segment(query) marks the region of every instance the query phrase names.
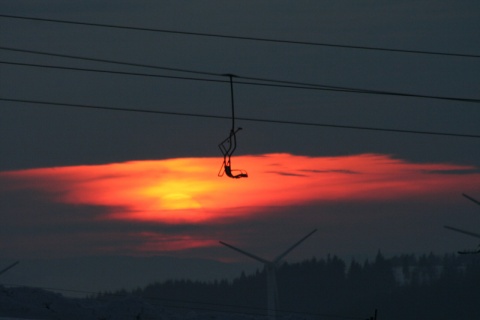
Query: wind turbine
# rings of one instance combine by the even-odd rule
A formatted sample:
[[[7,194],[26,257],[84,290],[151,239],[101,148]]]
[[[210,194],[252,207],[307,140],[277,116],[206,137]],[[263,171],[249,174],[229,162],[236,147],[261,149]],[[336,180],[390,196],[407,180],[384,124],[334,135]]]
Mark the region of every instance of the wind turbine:
[[[228,247],[253,259],[263,263],[266,271],[267,281],[267,308],[269,319],[274,320],[276,317],[276,309],[278,305],[278,295],[276,279],[276,269],[279,265],[282,259],[295,248],[314,233],[318,230],[315,229],[290,247],[288,249],[271,261],[265,259],[221,241],[219,241],[221,244]]]
[[[480,238],[480,234],[457,228],[449,226],[443,226],[446,228],[451,230],[478,238]],[[459,254],[473,254],[480,253],[480,244],[477,249],[473,250],[470,250],[458,251]],[[464,197],[479,205],[480,205],[480,201],[477,200],[465,194],[462,194]]]

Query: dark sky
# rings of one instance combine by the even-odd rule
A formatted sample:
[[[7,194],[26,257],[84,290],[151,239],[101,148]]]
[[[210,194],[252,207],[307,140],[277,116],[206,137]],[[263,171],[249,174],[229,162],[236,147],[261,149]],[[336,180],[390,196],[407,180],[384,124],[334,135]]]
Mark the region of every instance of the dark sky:
[[[314,228],[320,230],[291,256],[297,259],[334,253],[346,256],[365,256],[381,250],[388,253],[415,252],[450,252],[477,244],[475,239],[443,229],[444,223],[477,230],[480,225],[479,207],[461,196],[463,192],[480,199],[480,94],[480,4],[476,1],[384,1],[380,2],[336,1],[140,1],[21,1],[0,1],[0,150],[0,189],[2,225],[0,236],[0,254],[7,259],[119,254],[138,255],[140,243],[150,245],[149,254],[231,260],[239,257],[217,243],[221,239],[272,257]],[[185,180],[194,159],[213,159],[212,180],[225,184],[201,196],[219,199],[220,190],[231,190],[222,200],[213,200],[210,209],[223,208],[227,213],[205,221],[191,220],[180,222],[109,219],[129,205],[121,202],[75,201],[63,197],[89,191],[81,179],[47,174],[32,177],[27,169],[91,165],[101,171],[116,162],[156,160],[166,171],[155,172],[162,183]],[[234,83],[236,124],[244,128],[238,135],[237,160],[248,164],[249,182],[215,177],[222,160],[217,144],[228,135],[231,124],[230,88],[227,77],[215,76],[221,74],[376,91],[372,94],[240,84]],[[313,45],[199,36],[165,32],[69,24],[13,18],[6,15],[140,28],[317,43]],[[45,102],[221,116],[227,119],[114,111],[7,101],[12,99]],[[195,71],[214,75],[186,73],[11,51],[17,49]],[[264,163],[249,156],[283,154],[311,157],[314,168],[301,161]],[[478,136],[472,137],[337,128],[331,126],[374,128]],[[128,75],[35,67],[31,64],[124,72]],[[337,45],[470,55],[477,57],[348,48]],[[276,193],[278,197],[251,204],[248,191],[268,195]],[[178,172],[168,166],[170,159],[187,158],[189,165]],[[328,197],[320,195],[334,189],[336,184],[351,187],[349,193]],[[215,81],[201,81],[156,77],[152,75],[201,78]],[[208,185],[203,174],[188,185]],[[372,162],[355,163],[364,154],[374,155]],[[271,122],[275,120],[318,124],[310,126]],[[89,176],[92,180],[107,181],[106,173]],[[295,189],[320,192],[303,197]],[[418,96],[378,95],[378,91]],[[282,167],[282,171],[266,170],[267,165]],[[247,121],[240,118],[266,119],[270,122]],[[328,181],[320,172],[335,172]],[[372,183],[388,179],[388,187]],[[115,185],[117,190],[131,190],[124,185]],[[288,182],[274,182],[289,175]],[[345,164],[345,156],[356,160]],[[253,188],[236,191],[241,185]],[[144,73],[152,76],[138,76],[131,73]],[[252,82],[238,77],[234,81]],[[478,99],[469,103],[461,99]]]

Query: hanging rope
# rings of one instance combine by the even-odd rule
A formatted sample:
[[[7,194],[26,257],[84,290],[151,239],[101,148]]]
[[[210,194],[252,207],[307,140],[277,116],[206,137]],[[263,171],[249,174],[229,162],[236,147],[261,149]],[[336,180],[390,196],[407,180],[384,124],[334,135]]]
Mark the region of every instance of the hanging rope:
[[[236,179],[248,177],[247,171],[240,169],[232,169],[231,164],[231,157],[235,151],[237,146],[236,138],[236,134],[239,130],[243,130],[240,127],[235,130],[235,118],[234,105],[233,74],[227,74],[230,80],[231,102],[232,121],[232,125],[229,136],[219,144],[219,148],[221,151],[224,157],[222,165],[218,174],[219,177],[222,177],[225,173],[228,177]]]

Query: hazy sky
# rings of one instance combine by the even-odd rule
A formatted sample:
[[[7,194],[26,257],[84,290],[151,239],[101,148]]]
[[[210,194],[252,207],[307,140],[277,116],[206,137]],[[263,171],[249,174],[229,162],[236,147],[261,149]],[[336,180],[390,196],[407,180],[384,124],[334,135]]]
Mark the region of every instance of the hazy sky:
[[[237,136],[238,147],[232,159],[234,167],[248,170],[249,178],[236,180],[216,176],[223,159],[217,144],[228,135],[232,121],[226,119],[114,111],[14,102],[4,99],[174,112],[229,117],[231,113],[229,78],[214,75],[231,74],[248,77],[427,96],[480,99],[480,3],[476,1],[251,1],[0,1],[0,124],[0,216],[0,255],[9,259],[121,254],[134,255],[170,255],[231,261],[242,257],[217,243],[219,239],[271,258],[315,227],[319,231],[292,254],[292,260],[335,253],[345,256],[411,252],[450,252],[478,245],[475,239],[443,229],[444,223],[478,231],[480,227],[480,208],[460,195],[464,193],[480,199],[480,137],[458,137],[319,126],[325,125],[480,135],[480,106],[478,102],[252,85],[235,83],[235,111],[238,118],[266,119],[270,122],[236,120],[243,129]],[[233,39],[18,19],[6,15],[155,29],[329,44],[476,55],[467,57],[386,51]],[[211,76],[89,61],[7,50],[18,49],[210,73]],[[35,67],[31,64],[123,72],[129,75]],[[131,73],[208,79],[216,81],[200,81],[135,75]],[[270,120],[316,123],[314,127],[274,122]]]

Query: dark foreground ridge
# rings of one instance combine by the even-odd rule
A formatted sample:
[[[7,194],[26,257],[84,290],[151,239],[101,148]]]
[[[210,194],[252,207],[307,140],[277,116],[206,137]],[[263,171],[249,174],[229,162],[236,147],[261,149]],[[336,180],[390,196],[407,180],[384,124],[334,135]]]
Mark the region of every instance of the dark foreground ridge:
[[[277,271],[279,303],[277,319],[369,319],[378,308],[378,319],[480,319],[478,304],[480,297],[480,256],[449,254],[441,256],[432,254],[417,256],[409,254],[386,258],[379,252],[373,260],[347,262],[335,256],[328,256],[323,259],[312,259],[292,264],[284,263]],[[105,292],[80,299],[66,298],[59,294],[33,288],[0,287],[0,317],[12,317],[36,319],[245,319],[266,319],[267,292],[265,270],[259,270],[249,275],[243,273],[232,281],[222,280],[207,281],[171,280],[151,284],[143,288],[127,291]]]

